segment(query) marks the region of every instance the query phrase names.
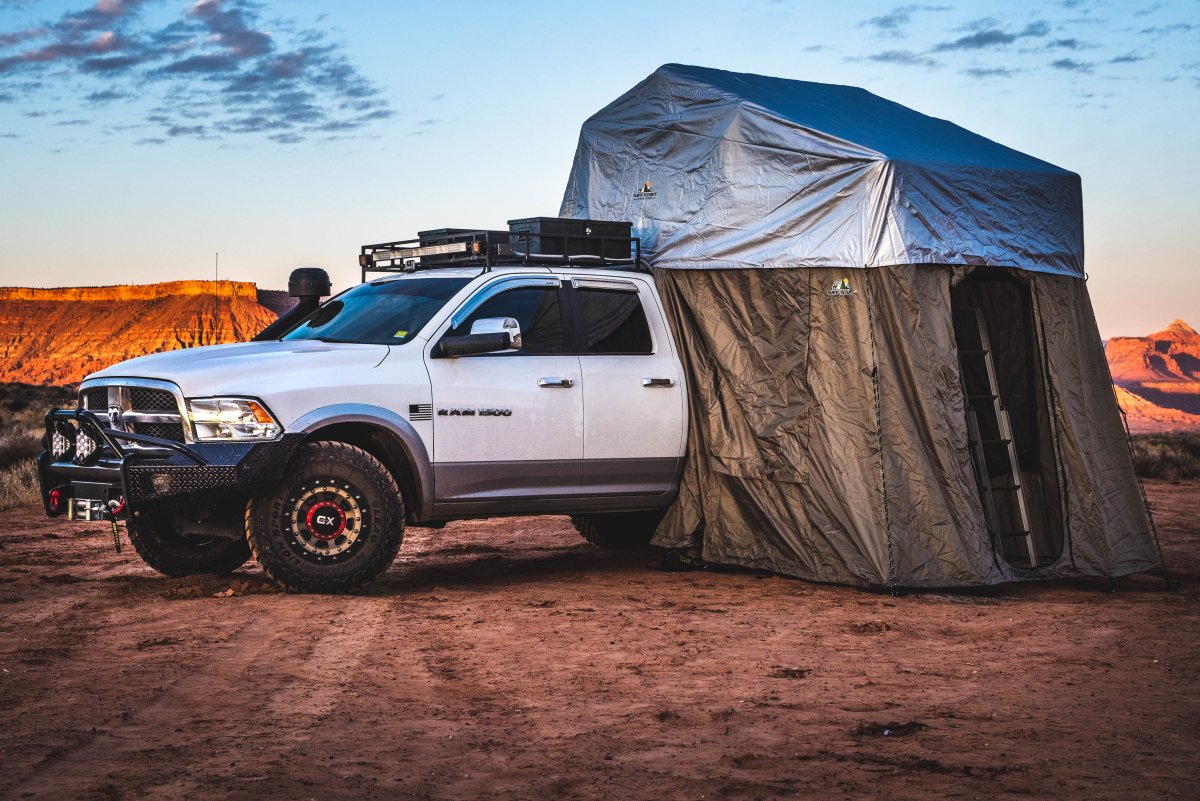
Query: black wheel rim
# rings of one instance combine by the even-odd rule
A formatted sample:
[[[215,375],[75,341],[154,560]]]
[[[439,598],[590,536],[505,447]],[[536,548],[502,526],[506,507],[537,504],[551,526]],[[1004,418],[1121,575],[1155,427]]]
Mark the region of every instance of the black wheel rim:
[[[352,557],[365,543],[368,508],[362,491],[352,483],[343,479],[325,478],[304,482],[289,494],[285,508],[289,547],[305,560],[320,564],[343,562]]]

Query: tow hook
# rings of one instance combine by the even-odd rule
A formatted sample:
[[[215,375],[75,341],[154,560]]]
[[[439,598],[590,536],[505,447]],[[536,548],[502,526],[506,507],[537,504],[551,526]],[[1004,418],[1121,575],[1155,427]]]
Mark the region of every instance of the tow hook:
[[[122,550],[118,525],[118,516],[125,508],[125,501],[123,497],[121,499],[108,501],[106,518],[110,521],[112,529],[113,540],[115,551],[119,556]]]

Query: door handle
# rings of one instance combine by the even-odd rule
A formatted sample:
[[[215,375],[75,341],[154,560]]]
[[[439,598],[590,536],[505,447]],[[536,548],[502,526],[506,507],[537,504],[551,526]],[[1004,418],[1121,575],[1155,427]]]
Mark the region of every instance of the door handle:
[[[674,385],[674,381],[669,378],[642,378],[642,387],[661,387],[666,388]]]
[[[539,378],[537,382],[538,386],[544,388],[571,388],[575,382],[571,379],[563,378],[548,377],[546,378]]]

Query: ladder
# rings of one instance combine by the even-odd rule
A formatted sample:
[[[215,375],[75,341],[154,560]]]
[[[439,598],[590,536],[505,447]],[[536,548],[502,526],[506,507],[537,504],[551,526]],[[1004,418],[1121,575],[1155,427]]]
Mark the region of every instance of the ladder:
[[[1036,569],[1039,560],[1033,534],[1008,410],[1001,397],[984,314],[981,308],[972,306],[953,308],[956,338],[959,344],[960,375],[965,398],[969,440],[977,482],[989,531],[1005,558],[1028,559],[1028,569]],[[1008,511],[1007,519],[1017,523],[1013,530],[1004,531],[1000,510]],[[1006,472],[993,479],[989,466],[1004,465]],[[1016,554],[1011,553],[1010,545],[1015,546]],[[994,457],[989,464],[989,453]]]

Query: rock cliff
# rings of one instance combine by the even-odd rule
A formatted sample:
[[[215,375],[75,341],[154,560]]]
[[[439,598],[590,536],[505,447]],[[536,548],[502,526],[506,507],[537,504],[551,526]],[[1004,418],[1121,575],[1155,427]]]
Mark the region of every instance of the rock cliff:
[[[1144,337],[1114,337],[1106,343],[1106,354],[1113,379],[1118,388],[1118,398],[1128,417],[1131,429],[1135,434],[1182,429],[1200,429],[1200,334],[1182,320],[1176,320],[1163,330]]]
[[[287,301],[273,296],[268,300],[276,311],[259,302],[259,291],[253,283],[226,281],[182,281],[143,285],[49,289],[0,288],[0,381],[59,385],[76,383],[89,373],[119,361],[154,352],[248,340],[274,320]]]

